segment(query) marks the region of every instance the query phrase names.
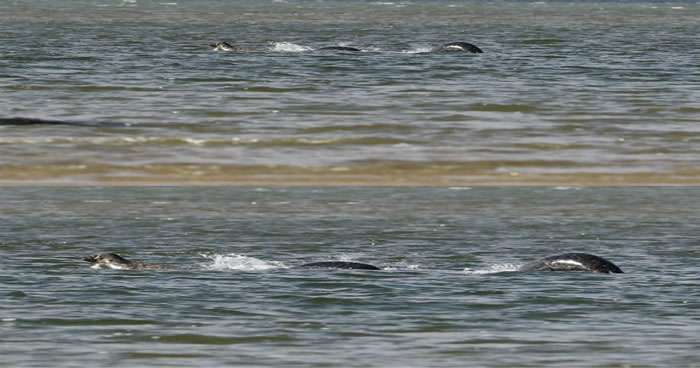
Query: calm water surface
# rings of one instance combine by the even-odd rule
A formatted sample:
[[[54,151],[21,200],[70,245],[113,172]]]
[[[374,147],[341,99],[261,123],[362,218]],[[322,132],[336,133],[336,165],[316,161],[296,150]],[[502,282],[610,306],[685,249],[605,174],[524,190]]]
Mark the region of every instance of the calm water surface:
[[[239,183],[469,184],[480,183],[538,183],[579,184],[698,183],[700,168],[700,81],[698,47],[700,8],[697,2],[627,1],[616,2],[434,1],[295,1],[7,0],[0,3],[0,183]],[[484,50],[483,55],[427,53],[433,46],[454,40],[470,41]],[[221,40],[254,49],[250,52],[215,52],[207,44]],[[359,53],[318,51],[321,46],[344,45],[362,49]],[[29,124],[16,118],[73,121],[81,124]]]
[[[5,365],[15,367],[140,366],[367,367],[698,367],[700,360],[699,247],[700,190],[696,187],[243,187],[0,187],[0,351]],[[591,252],[611,259],[627,273],[615,274],[516,272],[518,266],[530,260],[567,251]],[[174,271],[126,271],[93,269],[79,257],[100,251],[114,251],[132,259],[173,265]],[[331,259],[368,262],[383,268],[379,271],[293,269],[301,263]]]

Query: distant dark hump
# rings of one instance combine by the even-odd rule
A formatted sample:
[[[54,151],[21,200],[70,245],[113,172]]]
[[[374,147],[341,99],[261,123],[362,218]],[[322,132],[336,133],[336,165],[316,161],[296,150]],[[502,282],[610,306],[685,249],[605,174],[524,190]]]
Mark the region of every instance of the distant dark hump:
[[[0,118],[0,126],[19,126],[42,125],[55,125],[78,126],[103,127],[130,127],[129,123],[111,122],[87,121],[55,120],[51,120],[30,118],[17,117],[15,118]]]
[[[439,46],[433,49],[433,51],[456,52],[463,52],[480,53],[484,53],[481,49],[474,45],[466,42],[449,42],[451,43],[446,43]]]
[[[337,46],[331,46],[327,47],[323,47],[318,50],[341,51],[350,51],[357,52],[362,50],[353,47]]]
[[[624,273],[619,267],[610,261],[601,257],[595,255],[583,253],[567,253],[556,255],[543,258],[524,265],[519,269],[522,271],[581,271],[605,273]]]
[[[298,267],[307,268],[317,268],[340,269],[356,269],[377,270],[381,270],[378,267],[368,264],[356,262],[334,261],[324,261],[320,262],[315,262],[304,264]]]

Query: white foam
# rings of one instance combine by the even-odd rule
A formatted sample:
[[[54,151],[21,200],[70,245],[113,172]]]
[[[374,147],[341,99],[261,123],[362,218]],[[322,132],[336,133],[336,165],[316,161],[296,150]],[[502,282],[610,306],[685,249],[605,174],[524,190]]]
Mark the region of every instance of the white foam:
[[[521,265],[513,264],[492,264],[489,268],[483,269],[474,269],[466,268],[461,272],[468,274],[478,274],[476,275],[484,274],[488,274],[504,272],[509,272],[518,271]]]
[[[304,46],[288,42],[277,42],[273,44],[272,51],[285,52],[301,52],[310,51],[313,49],[310,47]]]
[[[382,270],[395,271],[400,270],[419,271],[423,269],[420,265],[416,264],[399,264],[395,265],[391,265],[380,267]]]
[[[452,190],[470,190],[473,188],[471,187],[464,187],[452,186],[454,187],[450,187],[447,189]]]
[[[201,256],[213,262],[208,264],[203,264],[203,267],[208,270],[229,270],[252,271],[256,271],[283,268],[289,268],[281,262],[275,261],[268,261],[233,253],[228,254],[201,254]]]
[[[351,252],[347,253],[342,253],[332,257],[333,260],[336,260],[348,262],[353,262],[358,260],[356,259],[363,257],[363,254],[359,252]],[[345,204],[351,204],[349,205],[355,204],[360,202],[353,203],[351,202],[345,202]]]
[[[411,50],[405,50],[401,52],[403,53],[410,54],[425,53],[430,52],[432,49],[432,47],[419,47]]]

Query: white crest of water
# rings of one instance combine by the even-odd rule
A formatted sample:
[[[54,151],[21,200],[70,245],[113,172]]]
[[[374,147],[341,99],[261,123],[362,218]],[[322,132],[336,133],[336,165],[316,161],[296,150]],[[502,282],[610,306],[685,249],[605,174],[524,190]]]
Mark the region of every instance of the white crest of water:
[[[285,52],[298,52],[311,51],[312,49],[311,47],[299,45],[294,43],[286,42],[275,42],[272,47],[272,51]]]
[[[256,271],[283,268],[289,268],[281,262],[277,261],[267,261],[256,258],[238,254],[231,253],[229,254],[201,254],[201,256],[211,261],[211,263],[203,264],[203,267],[208,270],[229,270]]]
[[[421,265],[417,264],[410,264],[403,262],[399,262],[401,263],[397,263],[386,266],[380,267],[384,270],[392,270],[390,271],[403,270],[416,271],[421,270],[423,269]]]
[[[521,265],[513,264],[494,264],[484,269],[476,269],[466,268],[461,272],[468,274],[478,274],[476,275],[484,274],[488,274],[504,272],[509,272],[518,271]]]
[[[447,188],[450,190],[471,190],[472,188],[473,187],[457,186]]]
[[[346,262],[351,262],[355,261],[363,255],[362,253],[354,252],[349,252],[347,253],[342,253],[337,255],[333,257],[332,256],[333,260],[345,261]],[[345,203],[348,204],[354,204],[352,203]]]
[[[417,47],[415,48],[410,50],[406,50],[402,51],[402,53],[409,54],[426,53],[431,51],[432,49],[432,47]]]
[[[582,188],[583,187],[567,186],[557,186],[553,188],[555,189],[553,190],[581,190]]]

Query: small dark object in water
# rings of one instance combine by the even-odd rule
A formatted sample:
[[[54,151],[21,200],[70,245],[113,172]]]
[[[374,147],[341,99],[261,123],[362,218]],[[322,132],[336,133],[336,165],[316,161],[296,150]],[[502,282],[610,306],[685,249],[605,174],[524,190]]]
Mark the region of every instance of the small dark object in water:
[[[305,268],[317,268],[340,269],[356,269],[377,270],[381,269],[377,267],[369,264],[367,264],[357,262],[335,261],[322,261],[320,262],[315,262],[304,264],[298,267]]]
[[[0,118],[0,125],[12,126],[45,125],[58,125],[79,126],[102,127],[110,128],[113,127],[127,127],[131,125],[129,123],[109,122],[74,121],[66,120],[50,120],[22,117],[18,117],[14,118]]]
[[[357,52],[362,50],[353,47],[339,46],[330,46],[326,47],[323,47],[318,50],[324,50],[324,51],[328,50],[341,51],[350,51]]]

